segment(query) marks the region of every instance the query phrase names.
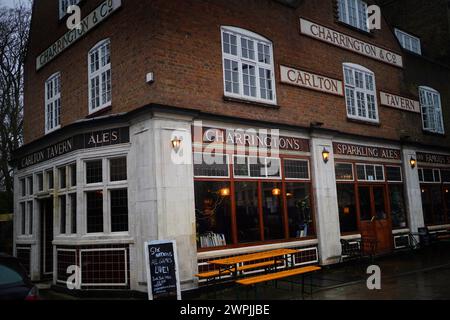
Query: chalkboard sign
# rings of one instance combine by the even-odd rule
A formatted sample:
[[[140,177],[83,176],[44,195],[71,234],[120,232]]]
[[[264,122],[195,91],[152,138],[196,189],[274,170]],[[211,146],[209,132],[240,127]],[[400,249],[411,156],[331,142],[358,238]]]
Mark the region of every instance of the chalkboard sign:
[[[148,296],[150,300],[163,299],[176,299],[181,300],[181,295],[178,269],[178,265],[176,245],[176,241],[151,241],[145,243],[145,251],[147,270]]]

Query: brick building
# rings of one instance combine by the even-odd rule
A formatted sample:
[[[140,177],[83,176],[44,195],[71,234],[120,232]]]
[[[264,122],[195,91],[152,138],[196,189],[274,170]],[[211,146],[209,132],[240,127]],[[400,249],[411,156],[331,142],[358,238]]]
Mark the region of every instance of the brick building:
[[[325,265],[339,262],[342,239],[355,240],[366,234],[377,238],[379,254],[391,252],[409,240],[408,234],[424,226],[420,182],[430,172],[415,166],[416,159],[439,162],[430,173],[442,182],[448,174],[450,140],[444,134],[449,122],[447,89],[429,84],[410,64],[394,30],[383,18],[380,30],[367,30],[367,3],[360,0],[280,1],[263,0],[227,1],[119,1],[77,1],[83,14],[81,29],[69,30],[66,26],[65,1],[42,0],[34,2],[29,51],[26,62],[24,146],[16,151],[15,254],[29,260],[32,279],[52,278],[55,284],[65,286],[68,265],[81,267],[81,289],[127,289],[146,292],[146,281],[143,244],[147,240],[170,239],[177,240],[182,289],[198,287],[197,270],[205,270],[210,259],[275,248],[299,248],[295,264],[319,263]],[[434,229],[445,228],[449,218],[443,208],[438,224],[431,220]],[[435,70],[440,77],[447,77],[447,71]]]

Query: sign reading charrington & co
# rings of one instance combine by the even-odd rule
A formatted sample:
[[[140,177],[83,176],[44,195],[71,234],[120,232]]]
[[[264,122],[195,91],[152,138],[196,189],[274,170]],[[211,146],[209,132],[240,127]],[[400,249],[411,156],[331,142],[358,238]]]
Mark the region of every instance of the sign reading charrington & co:
[[[357,53],[383,62],[392,65],[399,67],[403,67],[403,61],[402,56],[393,52],[376,46],[331,29],[301,18],[300,21],[301,33],[316,39]]]
[[[343,96],[343,85],[342,81],[337,80],[305,71],[299,70],[284,66],[280,66],[281,82],[322,92],[336,95]]]
[[[25,156],[19,159],[18,164],[18,169],[23,169],[42,162],[50,160],[77,150],[95,148],[105,146],[125,143],[129,142],[129,127],[124,127],[122,128],[117,128],[81,134],[71,137]]]
[[[214,143],[225,145],[241,146],[271,149],[276,149],[288,151],[306,152],[310,152],[309,140],[295,137],[290,137],[274,135],[269,133],[267,134],[253,130],[252,131],[212,128],[203,128],[202,141],[200,142],[209,144]]]
[[[436,164],[446,165],[450,165],[450,155],[446,155],[429,153],[418,152],[416,153],[417,159],[417,161],[421,163]]]
[[[390,93],[380,92],[380,100],[382,105],[402,110],[404,111],[408,111],[416,113],[420,113],[420,105],[419,101],[414,100],[407,98],[391,94]]]
[[[359,145],[352,144],[346,143],[342,143],[335,142],[333,145],[334,153],[338,155],[351,156],[373,158],[377,158],[389,160],[401,160],[401,151],[397,149],[384,148],[380,147]]]
[[[122,5],[121,0],[106,0],[80,22],[80,28],[76,28],[67,32],[41,54],[36,58],[36,70],[38,71],[69,47],[89,32],[95,27],[106,19]]]

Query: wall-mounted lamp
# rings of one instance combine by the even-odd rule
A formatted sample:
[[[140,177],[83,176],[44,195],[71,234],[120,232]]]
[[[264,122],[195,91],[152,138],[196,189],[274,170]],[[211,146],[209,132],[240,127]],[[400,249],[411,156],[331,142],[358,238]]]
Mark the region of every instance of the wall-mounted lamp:
[[[182,139],[181,137],[176,137],[176,136],[171,140],[172,146],[173,148],[176,153],[178,153],[178,151],[179,151],[181,147]]]
[[[410,165],[413,170],[417,165],[417,161],[412,155],[409,162],[410,162]]]
[[[330,153],[325,147],[322,153],[322,157],[325,164],[328,163],[328,162],[330,158]]]
[[[280,196],[281,194],[281,189],[278,188],[274,188],[272,191],[272,195],[275,196]]]
[[[220,189],[219,191],[219,195],[222,197],[226,197],[230,196],[230,188],[225,187],[225,188]]]

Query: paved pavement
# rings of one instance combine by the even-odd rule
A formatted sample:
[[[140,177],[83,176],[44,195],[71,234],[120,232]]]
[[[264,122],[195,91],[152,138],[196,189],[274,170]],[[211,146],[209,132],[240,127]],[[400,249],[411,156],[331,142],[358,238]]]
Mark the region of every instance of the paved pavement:
[[[305,295],[305,299],[324,300],[344,300],[348,299],[361,300],[422,299],[450,299],[450,242],[443,242],[428,248],[415,251],[406,251],[375,259],[373,263],[369,261],[347,263],[337,266],[325,268],[313,278],[313,296]],[[192,293],[183,298],[191,300],[214,299],[223,300],[255,300],[293,300],[302,299],[301,288],[300,284],[292,284],[279,281],[276,288],[273,284],[263,285],[258,285],[256,291],[234,286],[221,286],[214,291],[210,289]],[[378,265],[381,270],[381,290],[369,290],[366,283],[369,276],[366,272],[370,264]],[[57,293],[51,290],[40,290],[44,299],[56,300],[75,299],[62,293]],[[300,282],[300,278],[292,278],[296,282]]]

